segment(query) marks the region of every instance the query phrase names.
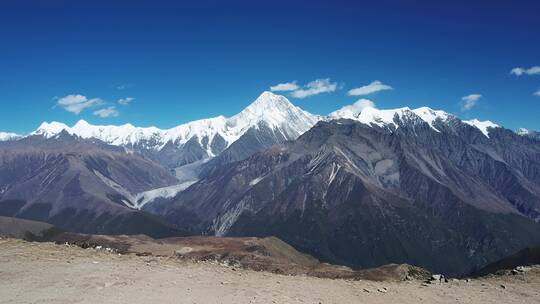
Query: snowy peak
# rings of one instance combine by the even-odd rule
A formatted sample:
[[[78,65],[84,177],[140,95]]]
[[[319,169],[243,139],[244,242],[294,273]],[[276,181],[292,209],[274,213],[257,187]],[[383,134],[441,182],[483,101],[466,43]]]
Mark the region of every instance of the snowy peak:
[[[15,140],[22,138],[22,136],[14,133],[0,132],[0,142],[4,141],[8,141]]]
[[[530,134],[530,131],[527,129],[523,128],[519,128],[514,132],[517,134],[523,136]]]
[[[452,119],[458,119],[454,116],[444,111],[438,110],[434,110],[428,107],[422,107],[412,110],[407,107],[395,109],[385,109],[383,110],[375,108],[364,101],[364,105],[359,105],[357,101],[354,105],[346,106],[341,109],[331,113],[327,118],[329,120],[343,118],[356,120],[367,125],[373,126],[398,128],[401,123],[407,124],[419,121],[427,123],[435,132],[441,132],[436,126],[436,122],[445,123]],[[476,128],[482,132],[485,136],[489,138],[489,128],[499,128],[500,126],[490,121],[479,121],[477,118],[472,120],[464,120],[461,122]],[[529,132],[526,130],[518,130],[517,133],[522,132]]]
[[[47,138],[51,138],[59,134],[63,131],[76,136],[87,139],[90,138],[95,138],[114,145],[127,145],[143,138],[151,138],[149,137],[159,129],[155,128],[137,128],[130,124],[119,126],[100,126],[92,125],[83,120],[79,120],[72,128],[62,123],[54,122],[49,123],[45,122],[41,124],[39,128],[30,135],[40,135]]]
[[[439,110],[434,110],[428,107],[423,107],[412,110],[416,115],[417,115],[424,121],[428,123],[432,128],[438,131],[434,126],[434,123],[439,120],[443,122],[448,120],[451,116],[451,115],[443,111]]]
[[[391,109],[382,110],[370,107],[365,109],[358,115],[357,120],[365,124],[370,125],[376,125],[380,127],[392,125],[397,128],[398,126],[396,123],[395,119],[398,119],[404,116],[410,109],[406,107],[405,108]]]
[[[400,123],[404,123],[412,121],[421,121],[425,122],[433,129],[438,132],[440,131],[433,125],[437,121],[445,122],[452,116],[444,111],[438,111],[427,107],[423,107],[411,110],[410,108],[406,107],[395,109],[385,109],[383,110],[375,108],[371,105],[366,105],[366,101],[363,105],[356,104],[344,107],[341,109],[331,113],[328,117],[328,119],[337,119],[341,118],[352,119],[368,125],[375,125],[381,127],[391,127],[398,128]]]
[[[52,121],[54,122],[47,123],[49,122],[44,122],[33,132],[29,135],[41,135],[45,137],[46,138],[50,138],[55,136],[65,130],[69,132],[70,128],[66,125],[62,123]]]
[[[492,128],[499,128],[500,126],[490,121],[480,121],[477,119],[473,119],[471,120],[465,120],[463,121],[464,123],[477,128],[478,129],[487,137],[489,138],[489,129]]]
[[[129,124],[118,126],[111,125],[107,126],[92,125],[84,120],[80,120],[72,127],[57,122],[43,123],[30,135],[41,135],[47,138],[54,137],[63,131],[82,138],[95,138],[112,145],[132,147],[139,146],[149,149],[160,150],[170,142],[179,147],[185,144],[193,138],[197,139],[202,148],[206,150],[209,156],[214,156],[211,146],[214,138],[219,135],[225,142],[225,146],[229,146],[251,128],[258,128],[262,122],[275,131],[282,133],[287,139],[294,139],[302,134],[314,125],[321,118],[304,111],[294,105],[285,97],[268,92],[264,92],[253,102],[241,112],[230,118],[220,116],[213,118],[197,120],[166,130],[159,129],[155,127],[140,128]]]
[[[159,151],[171,143],[177,147],[181,147],[192,139],[196,139],[201,147],[209,157],[217,155],[224,147],[228,147],[237,140],[251,128],[257,129],[264,126],[290,140],[295,139],[315,125],[319,121],[345,118],[356,120],[367,125],[396,129],[404,125],[423,123],[427,123],[434,131],[439,132],[437,126],[457,117],[446,112],[425,107],[411,109],[407,107],[394,109],[377,109],[372,101],[365,99],[360,99],[356,103],[344,107],[324,117],[311,114],[292,104],[286,97],[266,91],[239,113],[229,118],[222,116],[189,122],[170,129],[164,130],[153,127],[142,128],[127,124],[119,126],[105,126],[93,125],[83,120],[78,121],[72,128],[58,122],[44,123],[30,135],[41,135],[47,138],[54,137],[63,131],[84,138],[96,138],[109,144],[131,148],[137,147]],[[500,127],[489,121],[482,122],[475,119],[463,122],[479,129],[485,136],[489,137],[489,128]],[[218,136],[219,140],[213,145],[214,141]],[[8,138],[8,135],[4,135],[0,138]]]
[[[257,127],[261,122],[266,124],[273,129],[277,128],[287,132],[290,137],[297,137],[306,131],[322,118],[309,113],[293,105],[286,97],[266,91],[261,94],[258,98],[241,112],[227,120],[227,126],[232,129],[244,129],[247,127]]]
[[[241,113],[249,113],[260,116],[264,115],[264,111],[269,110],[287,111],[289,109],[295,107],[287,98],[281,95],[278,95],[268,91],[265,91],[254,101],[244,109]]]
[[[365,99],[361,99],[353,104],[345,106],[329,114],[327,117],[328,120],[335,119],[353,119],[353,120],[357,119],[362,110],[366,108],[374,108],[375,104],[371,100]]]

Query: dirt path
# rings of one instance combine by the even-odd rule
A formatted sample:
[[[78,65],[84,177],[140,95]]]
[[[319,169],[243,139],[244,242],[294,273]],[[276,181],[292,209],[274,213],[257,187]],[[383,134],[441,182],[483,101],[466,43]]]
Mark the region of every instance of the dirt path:
[[[97,250],[44,243],[31,243],[10,239],[1,239],[0,244],[0,303],[236,303],[437,303],[540,303],[540,267],[535,267],[524,274],[479,280],[454,282],[425,286],[420,282],[385,283],[379,282],[334,280],[286,276],[235,269],[209,263],[187,263],[168,258],[124,256]],[[381,288],[386,288],[387,292],[380,292]]]

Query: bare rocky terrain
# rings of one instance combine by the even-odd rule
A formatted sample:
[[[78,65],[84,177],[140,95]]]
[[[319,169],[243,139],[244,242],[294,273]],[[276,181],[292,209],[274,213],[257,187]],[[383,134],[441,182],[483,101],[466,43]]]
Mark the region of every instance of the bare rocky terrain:
[[[101,249],[113,253],[165,258],[172,258],[185,261],[196,262],[204,262],[209,261],[244,269],[287,275],[305,275],[322,278],[361,279],[384,281],[401,281],[407,279],[428,279],[431,275],[429,271],[421,268],[405,264],[391,264],[376,268],[360,270],[354,270],[348,267],[323,263],[312,256],[299,252],[291,246],[275,237],[260,238],[252,237],[229,237],[197,236],[154,239],[145,235],[92,235],[66,232],[58,228],[46,223],[6,217],[0,217],[0,236],[39,242],[50,242],[87,248]]]
[[[540,266],[531,266],[514,275],[496,275],[470,280],[451,280],[447,283],[427,284],[419,280],[397,281],[393,280],[387,281],[325,279],[299,275],[283,275],[237,268],[213,261],[199,262],[167,256],[144,256],[133,254],[119,254],[110,250],[91,248],[84,249],[78,246],[33,242],[2,238],[0,242],[0,303],[241,303],[538,303],[540,299]]]

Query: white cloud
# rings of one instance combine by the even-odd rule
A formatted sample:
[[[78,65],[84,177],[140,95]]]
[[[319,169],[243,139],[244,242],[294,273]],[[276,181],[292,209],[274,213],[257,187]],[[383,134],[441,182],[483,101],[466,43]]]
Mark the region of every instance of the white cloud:
[[[330,118],[342,118],[353,119],[357,117],[359,113],[360,113],[366,108],[374,108],[376,107],[374,102],[370,100],[366,99],[359,99],[359,100],[354,103],[355,104],[345,106],[340,109],[329,114]]]
[[[480,94],[471,94],[461,98],[461,109],[462,111],[466,111],[470,110],[477,105],[477,103],[482,97],[482,95]]]
[[[122,98],[118,99],[117,103],[121,105],[128,105],[133,101],[136,99],[132,97],[125,97],[127,98]]]
[[[102,118],[115,117],[119,116],[120,113],[118,112],[114,106],[109,107],[105,108],[93,112],[93,114]]]
[[[540,66],[532,66],[534,67],[526,68],[520,68],[522,67],[513,68],[510,73],[513,75],[520,76],[525,74],[528,75],[540,75]]]
[[[532,94],[535,96],[540,96],[540,89],[539,89],[534,93]]]
[[[299,89],[299,86],[298,86],[296,81],[292,81],[294,82],[280,83],[278,84],[270,87],[270,90],[274,92],[281,91],[293,91]]]
[[[84,110],[90,107],[104,103],[101,99],[97,98],[89,99],[85,96],[77,94],[71,94],[73,95],[68,95],[57,99],[57,106],[61,107],[67,111],[78,115]]]
[[[316,95],[323,93],[327,93],[334,92],[337,88],[337,83],[332,83],[329,77],[325,79],[319,79],[312,81],[305,86],[301,89],[296,89],[298,90],[293,91],[291,95],[296,98],[304,98]]]
[[[390,90],[394,89],[391,86],[384,84],[381,82],[376,80],[367,85],[357,88],[351,89],[348,93],[349,96],[357,96],[368,95],[377,92],[385,90]]]

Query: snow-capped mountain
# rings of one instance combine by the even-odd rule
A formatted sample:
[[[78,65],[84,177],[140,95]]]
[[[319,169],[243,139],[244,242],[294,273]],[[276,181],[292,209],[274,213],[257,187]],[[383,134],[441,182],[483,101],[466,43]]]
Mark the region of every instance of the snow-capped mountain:
[[[468,120],[462,121],[465,123],[474,127],[478,128],[485,136],[489,138],[489,129],[492,128],[499,128],[500,126],[490,121],[479,121],[478,119],[474,119],[472,120]]]
[[[401,125],[422,122],[426,122],[434,131],[441,132],[435,125],[439,123],[445,124],[452,120],[458,120],[466,124],[474,127],[481,131],[485,136],[489,138],[489,128],[499,128],[500,126],[490,121],[480,121],[476,119],[463,121],[452,115],[444,111],[438,110],[434,110],[428,107],[422,107],[415,109],[411,109],[406,107],[395,109],[385,109],[383,110],[368,106],[369,107],[358,108],[347,106],[332,113],[327,116],[327,120],[338,119],[342,118],[355,120],[367,125],[396,129]]]
[[[269,92],[263,92],[256,100],[239,113],[229,118],[222,116],[194,121],[165,130],[154,127],[138,127],[128,124],[117,126],[106,126],[92,125],[82,120],[71,127],[59,122],[45,122],[31,134],[52,138],[63,132],[86,139],[95,138],[109,144],[123,147],[128,150],[138,152],[151,158],[172,169],[195,162],[209,159],[219,155],[227,162],[240,160],[277,143],[296,139],[320,121],[328,121],[336,119],[352,119],[368,125],[385,128],[391,131],[408,124],[420,124],[427,123],[433,130],[440,132],[441,125],[456,121],[462,122],[477,129],[489,139],[489,129],[500,127],[489,121],[470,120],[462,121],[449,113],[424,107],[413,109],[407,107],[395,109],[376,109],[370,100],[360,100],[352,105],[346,106],[325,116],[314,115],[292,104],[286,97]]]
[[[7,141],[14,140],[22,138],[22,136],[14,133],[0,132],[0,142],[3,141]]]
[[[521,135],[527,135],[531,132],[527,129],[523,128],[518,128],[515,132],[516,134]]]
[[[92,125],[81,119],[72,128],[60,122],[43,123],[32,135],[42,135],[48,138],[53,137],[64,131],[82,138],[95,138],[110,144],[120,146],[135,146],[145,141],[155,143],[148,148],[160,150],[169,142],[179,145],[183,145],[193,138],[197,138],[200,144],[208,149],[209,155],[213,154],[211,144],[216,136],[220,136],[228,146],[238,139],[251,127],[258,127],[262,122],[274,129],[278,129],[290,138],[296,138],[314,125],[320,118],[305,111],[295,106],[283,96],[276,95],[270,92],[265,92],[241,112],[229,118],[222,116],[190,122],[167,130],[163,130],[155,127],[142,128],[127,124],[119,126],[106,126]]]
[[[540,139],[540,132],[536,131],[529,130],[524,128],[519,128],[514,132],[517,134],[521,136],[527,137],[529,138]]]
[[[347,113],[342,117],[336,115],[340,110],[332,113],[329,117],[334,118],[332,119],[345,118],[352,119],[368,125],[375,125],[381,127],[389,127],[398,128],[401,121],[418,119],[429,124],[434,130],[439,131],[434,127],[433,123],[438,120],[445,122],[451,115],[443,111],[436,111],[426,107],[411,110],[411,109],[407,107],[395,109],[388,109],[382,110],[371,107],[367,107],[356,113]]]
[[[168,159],[174,154],[182,157],[166,165],[173,167],[216,156],[235,142],[251,129],[268,128],[285,140],[295,139],[313,126],[321,118],[305,111],[295,106],[284,97],[268,92],[264,92],[251,104],[241,112],[229,118],[222,116],[190,122],[170,129],[164,130],[155,127],[141,128],[129,124],[118,126],[100,126],[92,125],[83,120],[79,121],[72,127],[58,122],[44,123],[30,135],[41,135],[47,138],[51,138],[63,132],[83,138],[95,138],[112,145],[120,146],[148,154],[166,154]]]

